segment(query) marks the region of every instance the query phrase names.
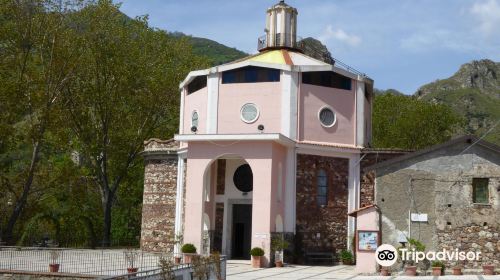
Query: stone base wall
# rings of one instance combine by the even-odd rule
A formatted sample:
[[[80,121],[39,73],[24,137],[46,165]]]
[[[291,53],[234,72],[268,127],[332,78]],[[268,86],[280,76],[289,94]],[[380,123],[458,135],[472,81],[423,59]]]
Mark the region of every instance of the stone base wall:
[[[469,261],[461,262],[451,261],[447,263],[447,267],[452,267],[456,265],[460,265],[466,268],[480,269],[482,265],[491,264],[498,268],[500,264],[500,226],[496,225],[488,225],[484,226],[473,224],[465,226],[455,227],[448,226],[442,230],[437,230],[438,246],[438,251],[443,249],[450,250],[460,249],[458,251],[464,251],[481,252],[481,257],[479,261]]]
[[[175,219],[176,197],[177,173],[177,155],[163,159],[146,159],[145,166],[145,176],[142,215],[141,248],[146,251],[167,252],[173,252],[175,236]]]
[[[305,252],[311,252],[315,251],[336,253],[346,248],[347,242],[347,214],[348,192],[348,177],[349,163],[348,159],[297,154],[296,195],[296,223],[295,254],[298,262],[304,261],[303,256]],[[327,175],[328,193],[328,203],[324,206],[319,206],[316,199],[317,193],[317,175],[320,169],[325,171]]]

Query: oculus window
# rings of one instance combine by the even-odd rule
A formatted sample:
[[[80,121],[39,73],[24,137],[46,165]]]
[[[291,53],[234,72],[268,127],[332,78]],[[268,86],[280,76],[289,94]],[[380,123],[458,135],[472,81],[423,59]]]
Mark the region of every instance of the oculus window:
[[[346,77],[337,73],[330,71],[319,71],[315,72],[302,72],[302,82],[305,84],[315,85],[325,87],[335,88],[347,90],[352,90],[352,82],[351,78]]]
[[[252,123],[256,121],[258,119],[259,115],[259,111],[255,104],[251,103],[247,103],[242,106],[240,113],[241,119],[246,123]]]
[[[336,115],[334,111],[330,108],[325,106],[326,107],[323,107],[319,110],[318,115],[319,120],[322,126],[327,127],[332,127],[336,122]]]
[[[251,192],[253,189],[253,174],[251,168],[248,164],[243,164],[237,168],[233,176],[233,181],[237,189],[242,192]]]
[[[486,204],[490,203],[489,202],[489,192],[488,188],[489,180],[488,178],[473,178],[472,184],[473,192],[473,203]]]
[[[207,76],[196,76],[187,86],[187,93],[188,95],[203,88],[207,87]]]
[[[328,192],[327,175],[325,171],[321,169],[321,170],[318,171],[317,178],[317,194],[316,198],[318,207],[319,206],[323,206],[327,205],[328,197]]]
[[[227,71],[222,73],[222,84],[239,83],[248,83],[271,82],[280,82],[280,70],[276,69],[267,68],[251,66],[241,68]]]

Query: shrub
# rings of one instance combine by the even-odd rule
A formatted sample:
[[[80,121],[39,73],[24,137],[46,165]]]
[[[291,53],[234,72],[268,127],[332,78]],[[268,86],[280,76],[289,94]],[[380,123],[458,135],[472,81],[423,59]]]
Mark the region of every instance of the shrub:
[[[339,255],[340,259],[343,261],[352,261],[354,258],[352,252],[348,250],[342,250]]]
[[[438,260],[434,260],[436,261],[432,261],[431,266],[434,267],[441,267],[443,269],[445,266],[443,262]]]
[[[251,249],[250,254],[253,256],[263,256],[264,254],[264,250],[262,248],[258,247],[255,247]]]
[[[196,253],[196,248],[193,244],[189,243],[185,244],[184,244],[181,249],[182,253],[190,253],[192,254]]]

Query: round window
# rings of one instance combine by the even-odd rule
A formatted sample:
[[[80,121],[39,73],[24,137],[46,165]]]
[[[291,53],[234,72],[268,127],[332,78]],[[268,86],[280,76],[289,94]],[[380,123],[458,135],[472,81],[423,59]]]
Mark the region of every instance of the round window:
[[[198,113],[197,111],[193,111],[192,116],[191,125],[195,127],[198,127],[198,120],[199,118]]]
[[[253,174],[251,169],[249,165],[248,164],[244,164],[244,165],[239,166],[236,170],[233,176],[233,181],[237,189],[241,191],[242,192],[251,192],[253,189]]]
[[[318,117],[322,126],[327,127],[332,127],[336,122],[336,115],[331,108],[327,107],[323,107],[320,111],[319,110]]]
[[[244,122],[248,123],[252,123],[256,121],[258,119],[259,115],[259,111],[255,104],[251,103],[246,103],[248,104],[243,105],[241,109],[241,118]]]

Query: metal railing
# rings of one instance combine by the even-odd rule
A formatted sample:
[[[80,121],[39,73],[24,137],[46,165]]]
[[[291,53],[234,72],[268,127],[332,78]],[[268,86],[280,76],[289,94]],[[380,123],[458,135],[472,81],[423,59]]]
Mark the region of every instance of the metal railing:
[[[125,274],[130,263],[126,258],[123,249],[103,249],[99,250],[83,249],[55,248],[23,247],[14,247],[0,246],[0,270],[9,270],[39,272],[49,272],[49,264],[54,263],[59,264],[59,272],[64,273],[68,273],[94,275],[108,276]],[[159,268],[159,261],[161,257],[169,259],[174,258],[173,254],[164,254],[144,252],[136,249],[136,256],[134,266],[141,271],[147,271]]]
[[[131,273],[109,277],[101,278],[103,280],[126,280],[130,279],[145,280],[159,280],[164,279],[163,276],[164,273],[161,268],[156,269],[140,271],[136,273]],[[193,268],[191,264],[180,264],[173,267],[172,272],[177,280],[189,280],[194,279],[193,274]],[[220,266],[221,275],[220,279],[226,279],[226,270],[227,260],[225,256],[222,256],[220,262]],[[210,265],[210,269],[208,275],[208,280],[219,280],[219,278],[215,272],[215,266],[216,264],[212,262]]]
[[[264,35],[258,38],[258,51],[266,48],[281,47],[285,47],[303,50],[304,46],[302,41],[302,37],[298,36],[295,36],[290,33],[277,33],[274,37],[269,34]]]

